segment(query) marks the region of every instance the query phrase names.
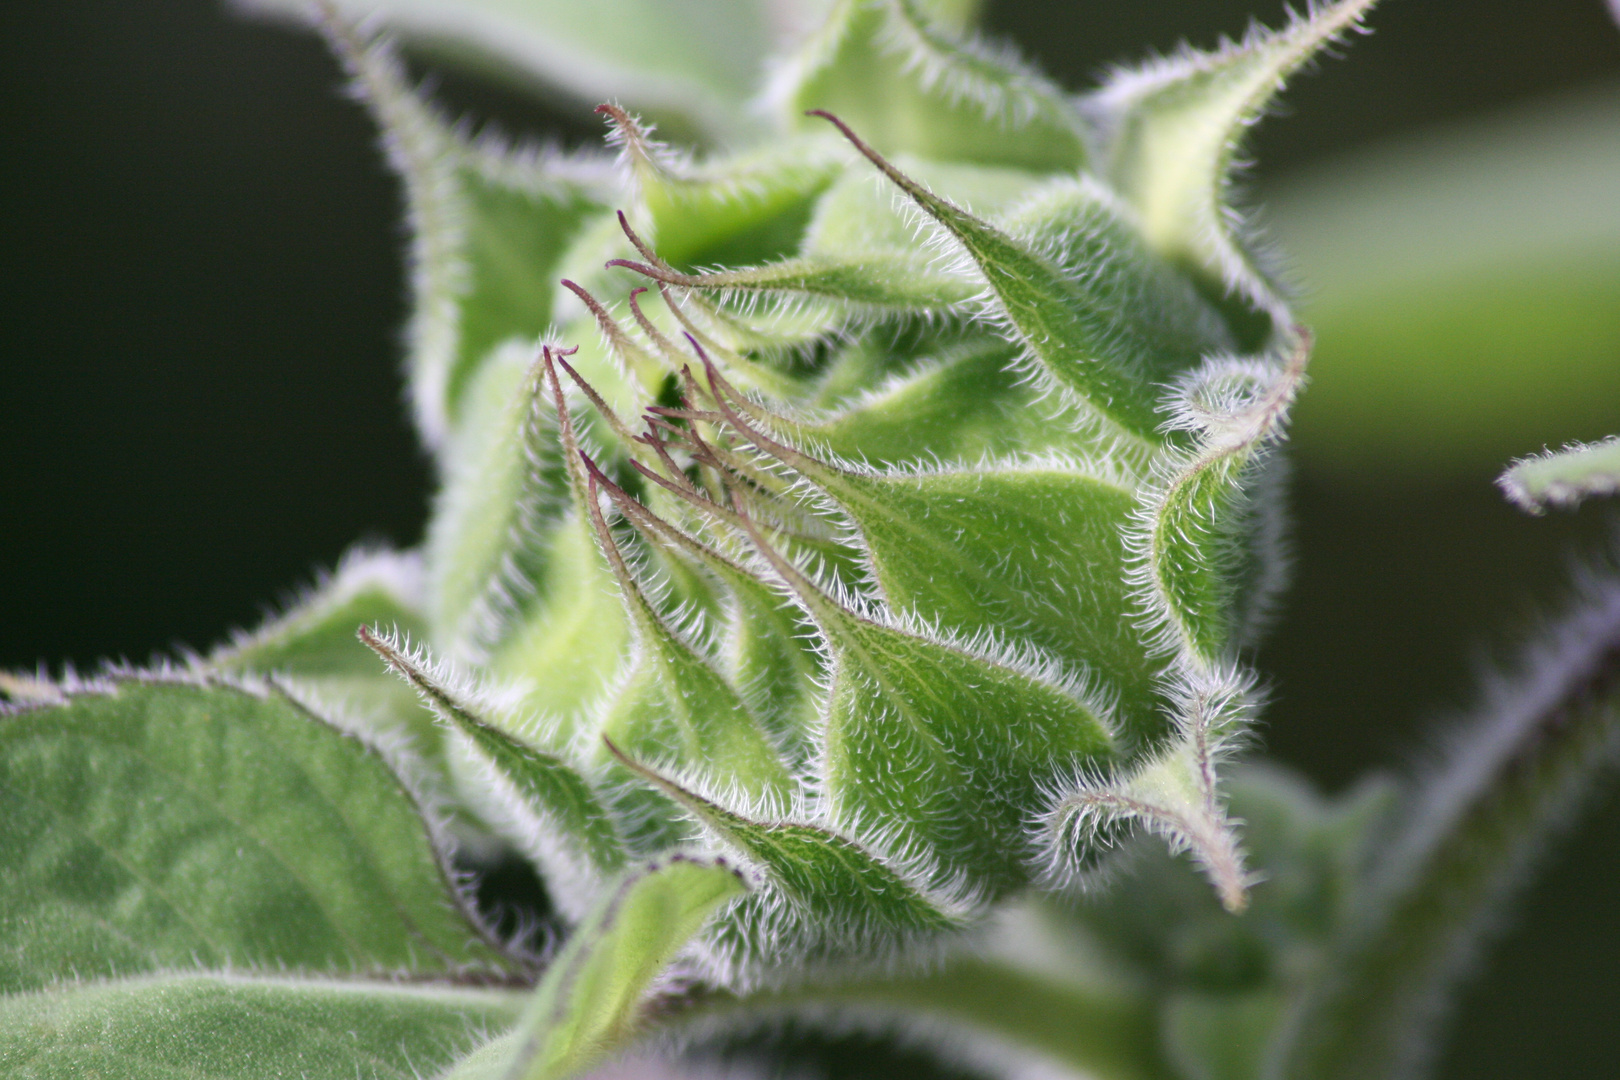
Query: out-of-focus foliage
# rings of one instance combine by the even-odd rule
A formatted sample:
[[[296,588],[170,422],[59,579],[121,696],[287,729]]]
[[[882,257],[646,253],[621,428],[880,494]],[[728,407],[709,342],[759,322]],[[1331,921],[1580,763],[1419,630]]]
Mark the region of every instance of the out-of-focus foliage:
[[[1298,409],[1296,452],[1309,464],[1341,475],[1376,474],[1380,482],[1417,483],[1483,471],[1542,447],[1603,437],[1616,428],[1620,395],[1620,169],[1620,87],[1607,87],[1518,109],[1509,114],[1418,135],[1315,167],[1266,192],[1263,220],[1302,287],[1302,312],[1320,336],[1312,368],[1313,389]]]

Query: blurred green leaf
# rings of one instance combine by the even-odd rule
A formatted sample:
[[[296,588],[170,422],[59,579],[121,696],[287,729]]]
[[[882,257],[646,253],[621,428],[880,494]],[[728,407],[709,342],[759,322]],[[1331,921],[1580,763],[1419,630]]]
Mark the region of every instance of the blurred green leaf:
[[[1566,508],[1574,506],[1588,496],[1612,494],[1620,489],[1620,441],[1610,439],[1599,443],[1572,445],[1561,450],[1515,462],[1497,481],[1510,500],[1531,513],[1541,513],[1549,506]]]
[[[777,33],[770,4],[753,0],[484,0],[333,0],[334,10],[355,21],[379,15],[383,24],[450,61],[524,85],[562,92],[581,101],[615,100],[669,122],[678,134],[731,143],[757,127],[746,107],[763,78],[762,57],[771,52]],[[241,0],[251,8],[302,16],[309,6],[300,0]]]
[[[1005,908],[974,948],[961,950],[927,971],[872,974],[860,979],[830,979],[788,989],[756,991],[736,999],[716,999],[695,1013],[698,1028],[757,1024],[760,1015],[782,1016],[811,1029],[925,1032],[956,1061],[971,1061],[992,1076],[1090,1077],[1099,1080],[1167,1080],[1178,1075],[1166,1059],[1156,1004],[1147,987],[1099,954],[1089,936],[1051,906],[1030,899]]]
[[[993,48],[975,38],[961,38],[930,17],[929,5],[907,0],[841,0],[823,26],[786,65],[770,96],[788,126],[816,131],[817,126],[803,117],[806,110],[824,110],[838,114],[885,154],[909,152],[938,160],[956,160],[1048,171],[1076,170],[1084,164],[1086,154],[1081,120],[1057,86],[1019,60],[1010,50]]]
[[[295,682],[301,694],[330,704],[346,718],[381,736],[405,734],[420,753],[435,756],[441,745],[431,712],[422,706],[411,691],[380,668],[372,654],[355,637],[355,629],[363,624],[385,628],[403,637],[424,637],[427,621],[422,611],[422,567],[417,555],[359,549],[348,553],[334,573],[287,609],[252,632],[236,634],[231,642],[214,650],[203,664],[208,671],[236,674],[272,674]]]
[[[1307,292],[1302,318],[1319,333],[1311,369],[1313,385],[1296,416],[1295,444],[1310,465],[1348,471],[1368,469],[1409,480],[1499,469],[1505,461],[1548,445],[1604,437],[1620,427],[1620,105],[1620,87],[1611,86],[1370,150],[1297,176],[1266,196],[1268,230],[1290,255]]]
[[[1620,756],[1620,704],[1616,692],[1616,659],[1620,654],[1620,592],[1611,581],[1588,583],[1586,601],[1525,652],[1515,676],[1498,676],[1476,718],[1452,731],[1442,757],[1408,787],[1392,819],[1401,825],[1381,839],[1377,859],[1359,877],[1315,980],[1290,1002],[1289,1018],[1266,1075],[1273,1080],[1360,1080],[1367,1077],[1424,1075],[1434,1054],[1439,1023],[1459,981],[1467,974],[1512,899],[1594,786]]]

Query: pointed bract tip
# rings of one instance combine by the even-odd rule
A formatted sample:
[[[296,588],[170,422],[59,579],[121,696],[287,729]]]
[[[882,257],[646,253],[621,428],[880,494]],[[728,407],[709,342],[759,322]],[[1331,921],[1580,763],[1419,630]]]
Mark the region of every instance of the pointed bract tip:
[[[818,109],[806,110],[804,115],[823,119],[834,125],[842,135],[867,157],[877,160],[875,151],[858,136],[849,125],[834,114],[826,110]]]
[[[578,455],[585,467],[590,478],[593,494],[596,487],[600,486],[618,488],[606,475],[590,455],[585,450],[579,450]]]
[[[388,667],[403,672],[404,659],[397,649],[377,635],[370,625],[363,624],[358,627],[356,635],[359,641],[376,654]]]
[[[667,265],[657,256],[654,250],[631,226],[625,213],[622,209],[615,212],[622,232],[642,256],[650,262],[662,268],[668,269]]]
[[[599,738],[603,745],[615,759],[628,768],[635,769],[637,764],[605,733],[600,733]]]

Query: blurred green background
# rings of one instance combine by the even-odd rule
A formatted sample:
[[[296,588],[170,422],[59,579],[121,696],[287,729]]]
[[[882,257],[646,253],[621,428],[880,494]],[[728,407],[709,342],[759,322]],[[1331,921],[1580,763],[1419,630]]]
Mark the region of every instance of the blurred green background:
[[[405,309],[399,196],[364,113],[341,93],[337,68],[311,36],[237,19],[212,0],[64,0],[0,8],[0,89],[6,141],[0,172],[0,667],[77,664],[206,646],[333,561],[358,536],[411,545],[421,533],[430,474],[406,422],[396,364]],[[1290,262],[1321,340],[1294,437],[1296,582],[1260,660],[1275,688],[1264,737],[1269,750],[1336,790],[1367,768],[1396,766],[1420,752],[1433,725],[1467,706],[1477,671],[1510,655],[1517,632],[1556,606],[1570,560],[1610,546],[1614,512],[1602,504],[1535,520],[1507,508],[1489,483],[1510,456],[1620,430],[1620,36],[1600,0],[1389,0],[1372,20],[1377,31],[1296,83],[1282,115],[1257,130],[1246,184]],[[1444,1058],[1444,1077],[1582,1077],[1607,1074],[1620,1051],[1620,799],[1605,795],[1557,853],[1464,997]],[[991,1],[986,22],[1077,89],[1106,64],[1242,31],[1250,14],[1275,23],[1280,4],[1227,0]],[[537,106],[508,90],[445,74],[439,96],[510,131],[583,144],[600,133],[578,102]]]

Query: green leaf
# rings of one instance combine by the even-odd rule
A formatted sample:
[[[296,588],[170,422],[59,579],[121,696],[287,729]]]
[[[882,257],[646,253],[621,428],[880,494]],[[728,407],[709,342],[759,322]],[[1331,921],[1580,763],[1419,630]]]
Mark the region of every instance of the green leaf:
[[[487,140],[474,145],[437,116],[409,87],[399,62],[384,48],[365,41],[347,27],[333,23],[328,32],[383,130],[391,163],[404,181],[413,243],[414,314],[411,328],[410,387],[419,428],[431,448],[441,449],[464,429],[463,400],[492,349],[515,337],[528,344],[552,324],[556,276],[572,244],[616,197],[620,186],[606,160],[565,157],[549,151],[512,152]]]
[[[848,169],[820,198],[804,240],[802,254],[838,262],[869,255],[916,260],[925,235],[907,206],[897,203],[890,188],[875,185],[865,169]],[[895,162],[907,175],[979,216],[992,216],[1011,207],[1042,183],[1044,178],[1023,170],[958,162],[941,162],[909,155],[895,155]]]
[[[620,512],[646,538],[669,549],[672,556],[688,558],[720,580],[730,596],[720,652],[732,682],[751,709],[756,710],[773,742],[794,769],[803,765],[813,755],[812,735],[819,713],[816,691],[821,666],[807,635],[801,613],[783,602],[778,593],[754,572],[650,511],[614,484],[605,485]]]
[[[1284,364],[1214,360],[1181,385],[1175,424],[1199,432],[1195,448],[1160,459],[1161,478],[1143,493],[1140,520],[1145,535],[1134,539],[1141,561],[1136,573],[1145,587],[1142,605],[1153,619],[1150,632],[1156,644],[1198,666],[1217,663],[1246,643],[1245,622],[1255,622],[1267,597],[1241,595],[1243,584],[1262,594],[1278,583],[1253,574],[1244,582],[1245,557],[1263,569],[1276,567],[1280,558],[1274,551],[1246,552],[1245,541],[1268,538],[1257,516],[1270,508],[1252,498],[1255,476],[1270,445],[1280,438],[1295,397],[1302,384],[1312,339],[1298,330],[1299,340]]]
[[[303,675],[376,675],[375,657],[355,638],[355,629],[363,624],[389,628],[402,635],[421,635],[425,628],[421,611],[421,566],[417,556],[392,552],[358,550],[346,555],[336,572],[287,611],[250,634],[238,634],[230,644],[215,650],[206,661],[210,668],[230,672],[287,672]]]
[[[553,530],[545,550],[545,574],[535,591],[535,598],[488,657],[490,673],[514,681],[526,690],[522,701],[531,714],[545,716],[554,726],[545,733],[558,741],[568,738],[589,705],[601,697],[619,672],[632,635],[611,574],[583,517],[572,511]],[[539,728],[525,728],[517,734],[541,734]]]
[[[834,398],[826,417],[782,426],[800,445],[815,448],[818,454],[886,466],[918,468],[930,462],[969,466],[982,460],[1024,453],[1068,449],[1073,441],[1056,403],[1045,403],[1037,390],[1028,386],[1016,369],[1017,348],[998,338],[972,338],[952,344],[939,355],[917,361],[906,371],[882,382],[874,374],[858,392]]]
[[[1111,757],[1114,748],[1103,708],[1080,697],[1082,689],[1010,660],[997,660],[847,614],[828,618],[822,625],[837,659],[826,709],[825,780],[835,821],[856,831],[892,832],[938,858],[941,882],[960,872],[994,896],[1027,880],[1035,857],[1026,834],[1028,820],[1043,802],[1046,789],[1063,769]]]
[[[479,717],[447,689],[422,658],[409,656],[395,640],[385,640],[363,626],[359,638],[417,691],[442,722],[460,735],[482,768],[476,779],[482,798],[470,801],[499,804],[499,811],[486,815],[542,867],[552,900],[570,917],[582,917],[584,903],[596,893],[602,883],[623,869],[627,858],[616,825],[588,781],[563,757],[526,743]]]
[[[960,901],[936,896],[860,844],[824,826],[804,821],[756,821],[701,795],[625,755],[609,744],[609,748],[633,774],[670,796],[761,875],[764,890],[744,900],[714,932],[713,950],[724,981],[733,985],[760,977],[771,968],[792,970],[796,978],[806,976],[808,966],[826,962],[878,964],[936,944],[941,935],[967,926],[967,906]]]
[[[949,890],[965,881],[991,899],[1028,880],[1036,852],[1026,829],[1059,773],[1111,758],[1116,750],[1105,707],[1074,678],[1024,655],[988,653],[960,640],[936,639],[926,627],[910,625],[875,611],[859,614],[828,594],[770,547],[746,520],[737,519],[818,625],[833,660],[823,713],[823,757],[818,764],[831,822],[858,837],[893,837],[902,850],[928,853],[930,886]]]
[[[414,1080],[446,1067],[493,1030],[509,1026],[520,1014],[524,996],[495,990],[200,974],[165,975],[100,983],[75,984],[0,999],[0,1071],[17,1080],[81,1080],[101,1076],[141,1080],[189,1080],[202,1076],[229,1076],[235,1080],[351,1080],[359,1074],[379,1080]]]
[[[1009,52],[970,38],[965,39],[931,19],[915,0],[841,0],[820,30],[783,71],[771,93],[789,123],[805,126],[801,114],[811,108],[839,113],[885,153],[914,153],[928,158],[1013,166],[1035,171],[1077,171],[1086,159],[1081,118],[1060,90]]]
[[[968,636],[1005,632],[1007,627],[1070,667],[1095,673],[1125,731],[1146,744],[1163,733],[1160,705],[1152,686],[1160,665],[1148,658],[1132,623],[1120,531],[1132,505],[1131,493],[1116,480],[1057,463],[888,477],[841,476],[834,490],[860,529],[889,605]]]
[[[855,523],[881,593],[892,608],[968,638],[1001,634],[1015,626],[1019,637],[1072,668],[1093,673],[1100,681],[1097,689],[1117,703],[1115,714],[1132,738],[1147,746],[1164,733],[1161,703],[1154,687],[1163,663],[1149,657],[1134,623],[1122,533],[1136,502],[1131,487],[1119,479],[1062,459],[890,474],[836,468],[796,454],[787,462],[833,499]]]
[[[1166,369],[1185,368],[1198,359],[1199,327],[1209,334],[1214,325],[1198,316],[1197,300],[1151,263],[1146,253],[1135,250],[1129,227],[1120,222],[1109,195],[1096,183],[1084,180],[1052,188],[1050,205],[1039,208],[1040,219],[1024,222],[1032,243],[1016,237],[971,214],[902,173],[832,114],[818,114],[833,122],[862,153],[957,241],[987,282],[995,312],[1025,349],[1032,365],[1102,418],[1108,432],[1147,449],[1161,445],[1158,383]],[[1193,325],[1184,329],[1171,322],[1180,346],[1168,354],[1154,297],[1161,292],[1172,298],[1171,310],[1186,309]]]
[[[300,971],[363,971],[447,974],[470,968],[501,971],[507,962],[478,932],[450,883],[422,810],[376,750],[311,716],[280,693],[257,694],[230,687],[133,678],[69,693],[64,704],[0,717],[0,905],[0,988],[20,991],[74,976],[123,975],[179,966],[268,966]]]
[[[1518,461],[1498,479],[1498,485],[1510,500],[1531,513],[1543,513],[1548,507],[1571,508],[1589,496],[1608,495],[1620,490],[1620,439],[1611,439],[1597,444],[1567,446],[1561,450]]]
[[[1165,840],[1173,853],[1189,852],[1216,890],[1224,907],[1233,914],[1243,913],[1249,902],[1248,888],[1255,881],[1245,868],[1245,855],[1220,788],[1220,772],[1247,727],[1253,707],[1252,673],[1226,666],[1215,668],[1183,667],[1168,684],[1176,722],[1175,738],[1120,776],[1080,773],[1071,791],[1056,801],[1046,818],[1048,880],[1056,886],[1082,884],[1095,869],[1096,853],[1111,846],[1123,829],[1137,826]]]
[[[760,306],[761,294],[784,293],[838,302],[854,311],[900,312],[909,311],[943,312],[966,303],[977,291],[973,282],[939,269],[918,255],[862,254],[841,261],[819,257],[783,260],[755,268],[694,274],[684,274],[649,265],[627,261],[619,264],[671,285],[717,292],[742,301],[749,308]]]
[[[326,702],[376,732],[404,732],[426,751],[436,749],[438,741],[431,715],[397,680],[383,677],[369,651],[355,637],[355,629],[363,624],[391,628],[396,635],[422,637],[426,633],[421,562],[414,554],[358,550],[346,555],[334,574],[285,612],[249,634],[235,634],[231,643],[213,651],[203,665],[209,672],[270,674],[293,677],[304,695]]]
[[[1229,209],[1231,172],[1244,133],[1262,114],[1287,78],[1338,38],[1357,27],[1377,0],[1343,0],[1311,8],[1282,31],[1257,31],[1212,53],[1187,52],[1134,71],[1121,71],[1086,103],[1098,130],[1101,171],[1135,209],[1148,244],[1166,259],[1206,278],[1215,295],[1234,293],[1260,308],[1280,313],[1282,306],[1264,271],[1233,227]]]
[[[1156,401],[1163,385],[1186,373],[1212,353],[1231,350],[1235,341],[1218,313],[1187,280],[1146,245],[1129,212],[1112,193],[1087,178],[1053,180],[998,217],[997,225],[1058,268],[1090,318],[1087,332],[1098,340],[1076,337],[1072,346],[1110,362],[1153,385],[1149,393]]]
[[[531,607],[543,605],[548,598],[538,594],[549,569],[559,518],[568,507],[568,491],[550,411],[538,397],[533,348],[513,342],[495,352],[477,373],[464,403],[465,434],[450,447],[425,546],[432,640],[452,656],[476,655],[509,635]]]
[[[462,197],[462,283],[454,299],[458,317],[456,357],[448,373],[446,389],[447,407],[453,417],[471,373],[496,345],[515,337],[529,343],[551,327],[556,299],[556,280],[572,241],[606,211],[600,191],[549,176],[547,158],[486,161],[493,153],[487,150],[458,170]],[[440,299],[423,297],[417,301],[424,309],[437,307]]]
[[[1385,143],[1292,176],[1266,192],[1266,225],[1309,290],[1300,307],[1320,343],[1312,362],[1312,389],[1298,411],[1295,454],[1310,468],[1387,485],[1479,477],[1529,449],[1602,439],[1616,431],[1613,404],[1620,396],[1620,202],[1609,196],[1620,187],[1620,88],[1612,83]]]
[[[704,136],[724,144],[756,129],[746,104],[758,88],[760,58],[770,52],[773,29],[769,5],[752,0],[610,0],[587,7],[567,0],[388,0],[380,5],[356,0],[328,0],[345,17],[360,21],[380,14],[385,24],[437,53],[480,72],[502,76],[528,90],[562,91],[579,100],[594,102],[612,98],[667,119],[687,137]],[[307,7],[291,0],[249,0],[256,8],[305,16]]]
[[[446,476],[429,530],[426,555],[434,618],[433,644],[455,663],[477,663],[497,678],[522,687],[528,714],[548,717],[557,727],[543,734],[564,741],[586,706],[600,696],[618,669],[630,630],[615,595],[611,572],[571,491],[555,411],[541,391],[541,368],[529,350],[512,343],[495,354],[479,373],[468,401],[466,436],[447,457]],[[598,353],[580,364],[613,393],[625,385],[605,354]],[[516,734],[534,738],[542,732],[523,730]]]
[[[721,166],[700,166],[681,161],[669,148],[651,138],[644,126],[616,105],[604,104],[596,109],[615,125],[608,142],[617,144],[638,188],[641,208],[652,227],[652,237],[663,257],[679,268],[701,265],[745,265],[778,259],[796,252],[818,196],[843,171],[844,165],[822,140],[797,140],[768,144],[764,149],[728,157]]]
[[[577,930],[546,972],[519,1026],[523,1036],[511,1043],[506,1073],[488,1072],[514,1080],[559,1080],[576,1075],[626,1045],[641,1025],[641,1011],[647,989],[723,904],[748,892],[744,880],[722,861],[709,861],[674,855],[632,870]]]
[[[774,741],[793,768],[802,767],[814,753],[813,733],[819,713],[817,687],[822,668],[801,615],[787,604],[764,582],[738,567],[739,571],[722,575],[732,599],[722,650],[735,685],[748,691]]]
[[[1614,689],[1620,654],[1620,587],[1610,579],[1589,585],[1590,598],[1527,654],[1519,681],[1499,680],[1479,718],[1456,731],[1439,766],[1412,786],[1397,814],[1404,827],[1381,844],[1381,852],[1348,905],[1348,917],[1307,994],[1299,999],[1269,1076],[1315,1080],[1421,1073],[1432,1054],[1435,1029],[1453,988],[1468,968],[1512,895],[1600,775],[1620,755],[1620,704]]]

